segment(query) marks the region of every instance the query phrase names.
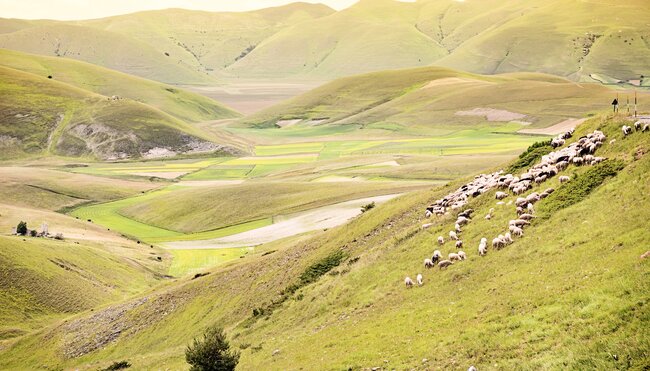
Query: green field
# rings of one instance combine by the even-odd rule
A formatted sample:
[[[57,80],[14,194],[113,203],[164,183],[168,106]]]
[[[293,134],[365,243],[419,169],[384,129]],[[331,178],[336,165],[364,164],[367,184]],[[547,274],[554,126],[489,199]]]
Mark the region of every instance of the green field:
[[[203,273],[208,268],[213,268],[218,266],[223,263],[237,259],[243,256],[254,248],[228,248],[226,249],[211,249],[189,250],[172,250],[173,260],[168,273],[173,276],[182,276],[190,274]]]

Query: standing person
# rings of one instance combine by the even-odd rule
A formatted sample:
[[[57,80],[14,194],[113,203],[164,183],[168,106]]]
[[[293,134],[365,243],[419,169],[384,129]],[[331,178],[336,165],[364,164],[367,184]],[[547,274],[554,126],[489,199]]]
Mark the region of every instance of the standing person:
[[[618,111],[618,100],[619,99],[615,98],[612,103],[613,107],[613,111],[616,112]]]

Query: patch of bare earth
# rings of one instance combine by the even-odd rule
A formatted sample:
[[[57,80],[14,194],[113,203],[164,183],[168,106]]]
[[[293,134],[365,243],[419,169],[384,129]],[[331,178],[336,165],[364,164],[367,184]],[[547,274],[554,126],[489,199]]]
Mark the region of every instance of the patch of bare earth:
[[[518,120],[523,120],[526,116],[526,115],[509,111],[490,108],[476,108],[466,111],[457,111],[454,115],[461,116],[480,116],[485,117],[488,121],[493,122],[508,122]]]
[[[519,133],[528,134],[551,135],[555,135],[566,132],[576,127],[585,121],[587,119],[568,119],[554,125],[545,128],[531,129],[523,129],[518,131]]]

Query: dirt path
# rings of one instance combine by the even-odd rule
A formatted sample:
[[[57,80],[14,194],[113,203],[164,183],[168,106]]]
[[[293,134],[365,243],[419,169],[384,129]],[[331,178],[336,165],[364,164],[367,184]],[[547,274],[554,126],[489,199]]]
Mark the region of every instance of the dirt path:
[[[549,127],[536,129],[523,129],[518,131],[519,133],[528,134],[554,135],[566,132],[576,127],[582,123],[587,120],[584,118],[582,119],[568,119]]]
[[[186,241],[163,243],[162,246],[169,249],[210,249],[242,247],[259,245],[303,233],[316,230],[336,227],[346,222],[361,213],[361,207],[372,202],[381,204],[400,195],[392,194],[349,201],[289,215],[276,217],[274,224],[253,230],[217,239],[196,241]]]

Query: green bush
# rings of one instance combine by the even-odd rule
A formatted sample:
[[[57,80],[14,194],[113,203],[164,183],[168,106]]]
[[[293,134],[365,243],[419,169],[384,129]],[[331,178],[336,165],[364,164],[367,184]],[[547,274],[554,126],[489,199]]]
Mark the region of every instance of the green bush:
[[[22,221],[18,223],[16,231],[17,234],[25,236],[28,232],[27,223],[23,221]]]
[[[190,371],[227,371],[234,370],[239,361],[240,353],[234,350],[230,350],[230,346],[223,328],[216,326],[211,326],[205,332],[202,338],[198,339],[194,339],[193,343],[186,348],[185,356],[187,363],[191,365]]]
[[[522,153],[514,163],[507,169],[507,173],[515,174],[523,169],[527,168],[539,160],[543,156],[553,151],[553,148],[550,144],[550,140],[547,141],[537,142],[528,147],[526,151]]]
[[[110,366],[106,367],[108,368],[103,369],[103,371],[113,371],[125,369],[131,367],[131,364],[127,361],[120,361],[112,363]]]
[[[608,160],[594,166],[561,187],[549,196],[540,205],[540,210],[543,216],[548,216],[557,211],[578,203],[584,199],[608,178],[614,176],[625,167],[625,163],[621,160]]]
[[[373,209],[376,205],[374,201],[370,203],[363,206],[362,206],[361,210],[363,214],[364,213],[369,210]]]

